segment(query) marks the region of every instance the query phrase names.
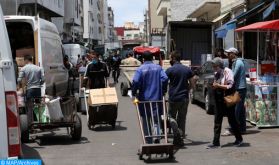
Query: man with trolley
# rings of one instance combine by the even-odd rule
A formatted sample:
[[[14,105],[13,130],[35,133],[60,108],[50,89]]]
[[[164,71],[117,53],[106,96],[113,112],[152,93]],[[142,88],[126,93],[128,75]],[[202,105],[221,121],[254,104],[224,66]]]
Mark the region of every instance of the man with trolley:
[[[160,65],[157,65],[152,62],[153,57],[151,52],[147,51],[143,53],[144,63],[137,69],[133,78],[132,85],[132,95],[138,98],[139,101],[146,101],[150,102],[163,100],[163,96],[167,89],[168,78],[166,74]],[[154,122],[154,130],[156,130],[156,135],[160,134],[160,123],[159,119],[163,112],[162,106],[155,106],[147,103],[147,105],[140,105],[139,108],[140,115],[142,119],[143,127],[143,131],[145,136],[149,136],[153,133],[150,133],[151,128],[151,117],[153,117],[155,121]],[[146,143],[153,143],[153,137],[146,137]],[[155,139],[154,143],[159,143],[159,139]],[[139,92],[138,94],[137,96],[137,92]]]

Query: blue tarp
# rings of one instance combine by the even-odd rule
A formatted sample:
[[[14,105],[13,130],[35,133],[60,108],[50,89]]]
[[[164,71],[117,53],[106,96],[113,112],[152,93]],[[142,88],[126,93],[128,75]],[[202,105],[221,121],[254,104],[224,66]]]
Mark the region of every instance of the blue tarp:
[[[227,25],[228,24],[225,24],[215,30],[216,38],[225,38],[228,30],[226,29]]]
[[[259,4],[250,10],[243,13],[239,15],[225,24],[215,30],[215,34],[217,35],[217,38],[225,38],[228,31],[229,30],[231,30],[236,29],[236,25],[237,21],[247,17],[252,14],[258,11],[264,7],[264,6],[266,3],[267,2],[263,2]],[[269,12],[272,12],[272,10],[270,9],[271,11]],[[276,3],[274,2],[273,2],[274,4]],[[268,14],[267,12],[266,14]]]
[[[274,2],[272,2],[270,6],[263,12],[263,19],[267,18],[275,9],[276,7],[276,3]]]

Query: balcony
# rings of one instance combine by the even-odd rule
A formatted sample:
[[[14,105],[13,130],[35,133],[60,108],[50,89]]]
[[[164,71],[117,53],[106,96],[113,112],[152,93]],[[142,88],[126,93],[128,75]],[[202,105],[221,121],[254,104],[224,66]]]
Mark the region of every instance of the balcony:
[[[188,18],[194,18],[201,19],[206,21],[210,21],[211,20],[220,14],[220,10],[221,4],[219,0],[205,0],[199,5],[198,6],[193,12],[188,15]]]
[[[164,16],[168,15],[168,9],[170,9],[170,0],[160,0],[160,2],[157,8],[157,15],[160,16]]]

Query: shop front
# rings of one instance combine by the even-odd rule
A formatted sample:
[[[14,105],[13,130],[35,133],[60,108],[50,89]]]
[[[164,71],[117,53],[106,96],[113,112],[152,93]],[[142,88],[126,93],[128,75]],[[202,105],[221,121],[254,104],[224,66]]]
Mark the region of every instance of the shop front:
[[[245,103],[246,108],[247,120],[259,127],[275,127],[279,126],[279,121],[278,117],[279,113],[279,91],[278,58],[279,24],[279,20],[273,20],[271,21],[259,22],[246,26],[236,29],[236,32],[242,34],[243,37],[245,33],[255,33],[258,39],[254,40],[244,41],[245,42],[253,42],[253,49],[257,51],[254,57],[256,57],[257,63],[256,68],[250,68],[250,79],[247,79],[247,95]],[[242,55],[246,58],[245,54]]]

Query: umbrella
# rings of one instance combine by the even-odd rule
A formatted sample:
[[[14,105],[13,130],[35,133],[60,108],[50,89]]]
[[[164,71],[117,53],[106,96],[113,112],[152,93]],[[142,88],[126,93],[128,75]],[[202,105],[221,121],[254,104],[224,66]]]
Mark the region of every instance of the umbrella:
[[[153,46],[148,47],[140,46],[136,46],[138,47],[134,47],[133,51],[137,53],[138,54],[142,54],[146,51],[148,51],[152,53],[153,54],[159,54],[160,52],[160,48],[158,47],[151,47]]]
[[[238,32],[242,31],[251,32],[255,32],[272,31],[279,31],[279,20],[273,20],[271,21],[259,22],[252,24],[239,28],[234,31]]]

